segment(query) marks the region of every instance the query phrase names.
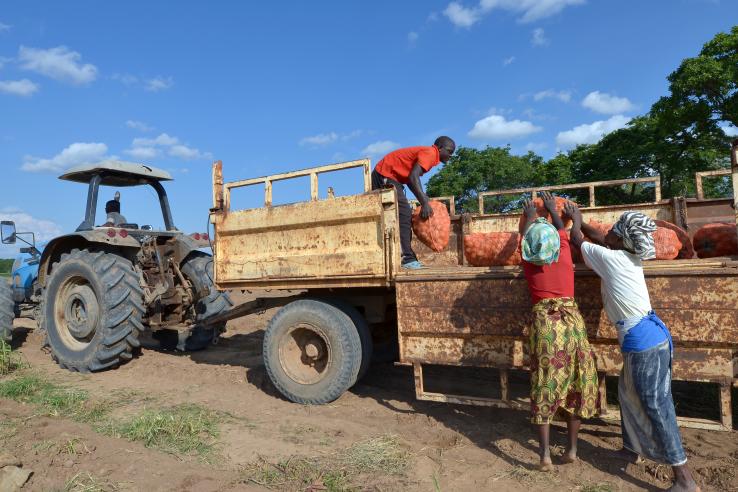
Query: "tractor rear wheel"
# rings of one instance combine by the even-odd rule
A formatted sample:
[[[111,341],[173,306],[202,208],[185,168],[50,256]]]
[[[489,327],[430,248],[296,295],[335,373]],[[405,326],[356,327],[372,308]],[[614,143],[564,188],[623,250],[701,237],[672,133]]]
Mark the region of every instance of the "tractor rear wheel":
[[[142,319],[144,312],[143,294],[132,262],[112,252],[74,249],[70,252],[62,254],[60,260],[54,263],[42,299],[42,318],[52,355],[61,367],[74,371],[84,372],[97,371],[116,366],[132,358],[132,351],[141,345],[138,340],[139,333],[143,330]]]
[[[233,304],[227,293],[216,290],[213,280],[213,257],[204,254],[193,256],[186,260],[180,269],[192,285],[194,292],[207,292],[208,294],[198,299],[194,306],[196,322],[200,321],[230,309]],[[197,323],[185,343],[185,350],[189,351],[202,350],[212,343],[215,337],[224,331],[226,322],[218,323],[220,324],[205,326]]]
[[[12,336],[13,323],[14,315],[14,304],[11,287],[4,279],[0,279],[0,340],[10,343]]]

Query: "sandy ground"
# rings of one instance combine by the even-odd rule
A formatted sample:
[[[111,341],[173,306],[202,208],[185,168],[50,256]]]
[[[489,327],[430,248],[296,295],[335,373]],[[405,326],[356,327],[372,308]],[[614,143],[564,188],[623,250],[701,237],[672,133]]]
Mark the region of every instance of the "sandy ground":
[[[23,490],[64,490],[64,484],[77,474],[90,473],[104,482],[109,490],[266,490],[261,486],[243,479],[242,469],[261,459],[274,463],[290,456],[325,457],[364,439],[393,434],[410,454],[410,465],[402,475],[369,476],[362,485],[368,490],[439,491],[496,490],[661,490],[669,486],[670,470],[652,463],[625,466],[611,455],[621,444],[619,427],[596,421],[582,426],[579,463],[557,466],[556,472],[545,474],[532,470],[536,460],[536,442],[525,412],[415,401],[411,369],[387,363],[374,363],[366,379],[330,406],[308,407],[290,403],[278,395],[267,378],[261,359],[263,329],[273,311],[232,321],[221,343],[203,352],[179,354],[148,350],[118,369],[91,375],[72,373],[58,368],[41,346],[42,339],[28,320],[17,320],[17,340],[14,344],[35,370],[55,381],[88,390],[92,397],[104,398],[121,391],[134,391],[171,404],[196,403],[235,417],[221,429],[218,462],[207,464],[194,458],[178,457],[95,432],[90,426],[60,417],[39,416],[35,407],[0,399],[0,420],[15,430],[1,435],[0,450],[14,454],[33,474]],[[734,432],[719,432],[685,429],[683,433],[691,467],[704,490],[738,490],[738,435]],[[85,444],[84,451],[69,457],[40,444],[74,438]],[[563,453],[564,427],[557,423],[552,433],[555,460]]]

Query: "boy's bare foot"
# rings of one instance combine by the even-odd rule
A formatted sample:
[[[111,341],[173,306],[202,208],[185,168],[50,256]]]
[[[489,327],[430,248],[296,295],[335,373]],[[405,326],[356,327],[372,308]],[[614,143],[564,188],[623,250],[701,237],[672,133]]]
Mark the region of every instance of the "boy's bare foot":
[[[679,482],[675,482],[672,487],[667,490],[677,492],[701,492],[700,487],[696,483],[692,481],[691,483],[687,484],[683,484]]]

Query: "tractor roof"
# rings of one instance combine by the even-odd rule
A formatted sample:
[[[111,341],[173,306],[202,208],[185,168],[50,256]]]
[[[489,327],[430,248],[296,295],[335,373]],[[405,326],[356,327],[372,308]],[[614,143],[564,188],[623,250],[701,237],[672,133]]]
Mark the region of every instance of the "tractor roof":
[[[100,174],[104,177],[101,182],[102,185],[119,187],[134,186],[145,184],[155,181],[166,181],[174,179],[169,173],[163,170],[142,164],[113,160],[108,160],[93,164],[86,164],[74,167],[65,172],[59,179],[84,183],[89,183],[94,175]]]

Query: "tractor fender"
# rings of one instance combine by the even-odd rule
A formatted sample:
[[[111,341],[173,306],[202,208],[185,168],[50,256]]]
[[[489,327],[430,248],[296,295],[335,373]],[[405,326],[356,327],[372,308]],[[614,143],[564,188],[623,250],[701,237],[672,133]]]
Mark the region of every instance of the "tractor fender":
[[[47,277],[50,272],[52,264],[60,259],[62,253],[70,251],[75,248],[82,249],[88,248],[91,245],[103,245],[110,249],[117,248],[129,249],[133,255],[136,250],[140,249],[140,244],[136,239],[130,236],[125,237],[121,237],[114,228],[99,228],[94,230],[80,231],[58,237],[48,242],[43,251],[39,266],[38,275],[38,281],[41,286],[45,286]],[[117,233],[112,236],[108,234],[109,229]]]
[[[183,234],[177,237],[173,246],[174,250],[174,258],[178,265],[181,265],[195,252],[206,254],[211,257],[212,254],[203,252],[201,243],[187,235]]]

